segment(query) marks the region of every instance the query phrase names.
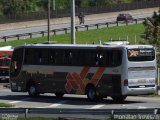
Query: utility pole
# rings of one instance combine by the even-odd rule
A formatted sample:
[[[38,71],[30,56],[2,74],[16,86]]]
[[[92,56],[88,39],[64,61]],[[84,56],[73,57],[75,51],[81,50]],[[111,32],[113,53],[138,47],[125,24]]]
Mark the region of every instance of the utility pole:
[[[48,42],[50,42],[50,0],[48,0]]]
[[[53,7],[53,11],[55,11],[56,7],[55,9],[55,3],[56,5],[55,0],[53,0],[53,5],[52,3]]]
[[[72,7],[71,12],[71,44],[76,44],[75,39],[75,0],[70,0],[73,2],[71,2],[72,4],[71,7],[72,5],[71,9]]]

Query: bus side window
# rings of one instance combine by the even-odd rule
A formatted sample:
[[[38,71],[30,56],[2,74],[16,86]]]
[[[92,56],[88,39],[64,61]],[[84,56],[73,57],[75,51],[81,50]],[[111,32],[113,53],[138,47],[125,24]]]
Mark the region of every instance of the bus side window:
[[[58,49],[60,50],[56,50],[56,65],[62,65],[63,63],[63,56],[64,50]]]
[[[29,63],[28,60],[29,60],[28,57],[28,50],[25,50],[25,55],[24,60],[24,64],[28,64]]]
[[[122,52],[119,50],[113,50],[112,52],[111,61],[111,65],[114,67],[119,66],[121,64],[122,58]]]
[[[50,65],[54,65],[56,62],[55,55],[56,57],[55,51],[52,49],[50,49],[49,52],[49,63]]]
[[[103,57],[104,57],[102,53],[103,52],[97,52],[96,55],[96,65],[101,66],[103,65]]]
[[[68,63],[72,65],[73,55],[72,51],[69,51],[68,56]]]
[[[46,65],[50,64],[49,61],[49,49],[42,49],[41,54],[41,64]]]
[[[73,61],[72,63],[73,59],[73,54],[71,50],[66,50],[64,53],[63,57],[63,61],[64,65],[72,65]]]
[[[83,65],[87,66],[91,66],[95,65],[95,52],[91,50],[87,50],[87,49],[83,51],[82,54],[83,57],[81,58],[84,64]]]
[[[76,62],[78,66],[80,66],[84,65],[85,58],[84,57],[84,52],[85,54],[84,50],[77,50],[76,54],[77,58],[76,56],[77,59],[75,59],[76,61],[74,62]]]
[[[35,52],[33,52],[33,49],[29,48],[30,49],[25,49],[25,53],[24,64],[31,64],[31,65],[34,63],[33,60],[34,62]]]

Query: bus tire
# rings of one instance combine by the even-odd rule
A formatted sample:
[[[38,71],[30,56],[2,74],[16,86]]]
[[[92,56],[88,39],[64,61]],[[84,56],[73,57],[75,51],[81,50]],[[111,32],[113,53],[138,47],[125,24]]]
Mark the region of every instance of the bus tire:
[[[38,91],[37,92],[37,88],[35,84],[31,83],[32,84],[29,84],[28,88],[28,92],[30,97],[38,97],[40,95]]]
[[[114,102],[115,102],[119,103],[124,101],[127,97],[128,96],[111,96]]]
[[[96,92],[96,88],[93,86],[89,86],[87,89],[87,98],[92,101],[95,101],[97,98]]]
[[[62,98],[64,94],[65,93],[55,93],[56,97],[58,98]]]

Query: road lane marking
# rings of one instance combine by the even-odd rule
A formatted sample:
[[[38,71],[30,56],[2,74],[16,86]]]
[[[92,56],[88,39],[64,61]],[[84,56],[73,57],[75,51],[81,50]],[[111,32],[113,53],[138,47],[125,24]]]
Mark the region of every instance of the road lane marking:
[[[48,108],[52,108],[57,107],[67,102],[68,101],[60,101],[60,102],[53,104],[52,104],[46,107]]]
[[[103,107],[105,105],[96,105],[90,108],[91,109],[97,109]]]
[[[14,104],[26,101],[26,100],[30,100],[32,98],[25,98],[20,100],[8,102],[11,104]]]
[[[139,106],[138,109],[146,109],[148,107],[143,106]]]

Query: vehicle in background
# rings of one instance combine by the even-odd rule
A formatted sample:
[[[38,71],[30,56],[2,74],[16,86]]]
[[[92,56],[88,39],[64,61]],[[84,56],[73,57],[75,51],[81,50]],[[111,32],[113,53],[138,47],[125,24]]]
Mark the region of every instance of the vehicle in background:
[[[129,21],[133,21],[133,17],[129,14],[119,14],[117,17],[117,21],[123,21],[128,22]]]
[[[12,92],[28,92],[31,97],[36,97],[44,93],[54,93],[57,97],[61,97],[65,94],[78,94],[87,95],[88,99],[93,100],[102,99],[108,96],[112,97],[113,101],[120,102],[125,100],[127,96],[132,95],[136,95],[151,94],[156,92],[156,80],[157,76],[156,71],[156,61],[155,50],[153,46],[149,45],[86,45],[46,44],[32,44],[28,45],[20,46],[15,48],[12,57],[10,75],[10,85]]]
[[[3,46],[5,47],[0,47],[0,80],[4,80],[9,79],[9,71],[11,60],[11,58],[13,50],[12,46]]]

